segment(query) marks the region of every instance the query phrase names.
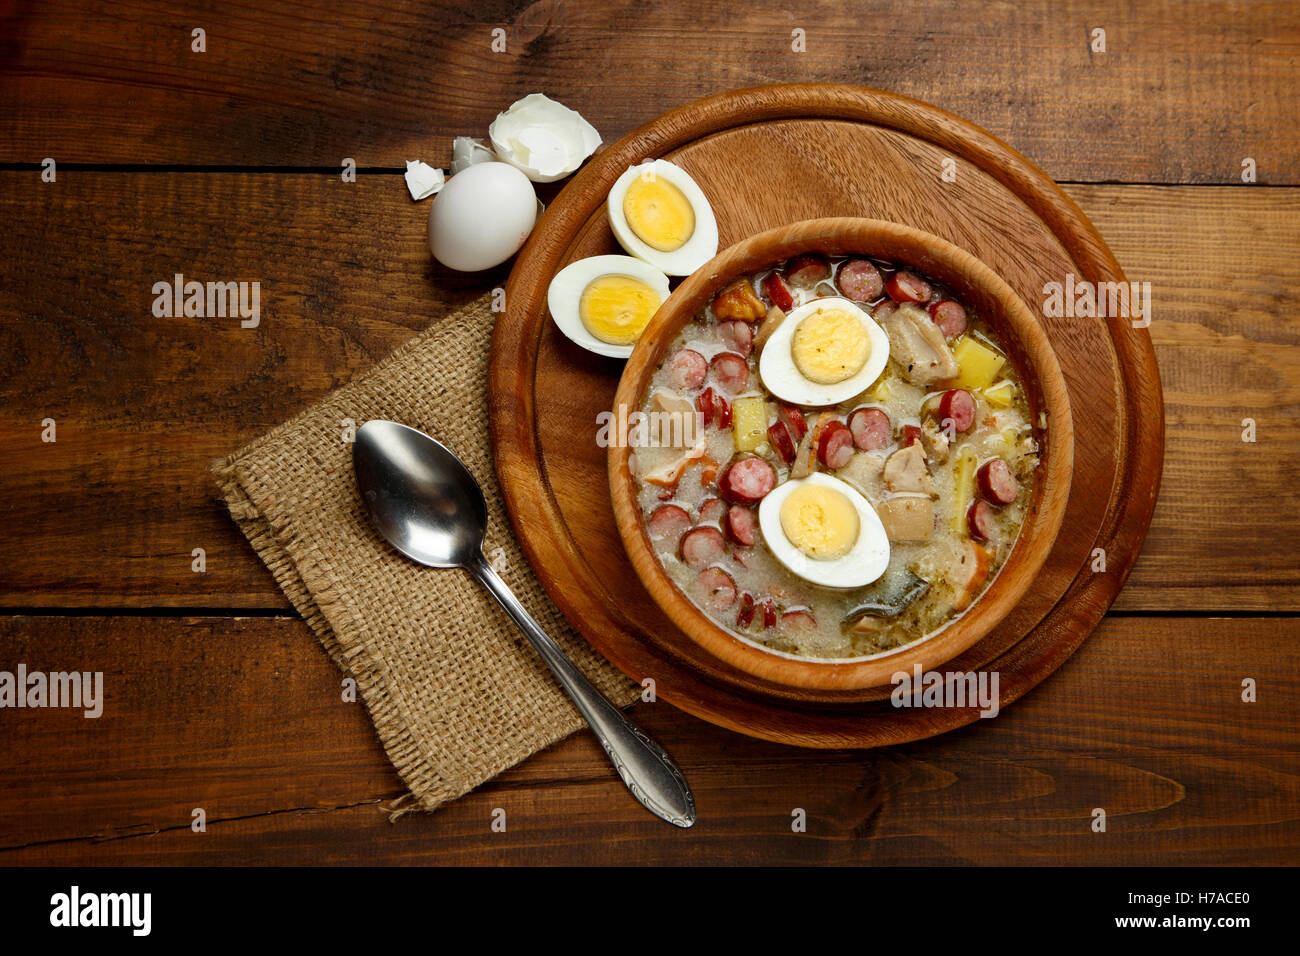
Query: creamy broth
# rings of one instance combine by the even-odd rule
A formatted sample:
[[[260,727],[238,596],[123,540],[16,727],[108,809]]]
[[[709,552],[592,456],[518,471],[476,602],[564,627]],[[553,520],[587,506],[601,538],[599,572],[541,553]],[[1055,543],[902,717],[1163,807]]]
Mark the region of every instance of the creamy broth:
[[[831,273],[825,280],[797,282],[810,271],[801,257],[747,277],[726,303],[717,299],[680,332],[654,375],[641,409],[648,413],[670,408],[707,408],[710,419],[698,444],[638,448],[632,458],[641,507],[661,563],[680,589],[721,627],[773,649],[815,658],[858,657],[897,648],[932,634],[960,615],[987,587],[1007,559],[1023,521],[1039,465],[1038,447],[1021,383],[990,325],[938,284],[908,272],[871,259],[888,292],[859,300],[873,285],[848,278],[868,271],[861,258],[821,260]],[[840,429],[833,445],[844,446],[843,427],[849,424],[853,453],[833,447],[829,453],[837,468],[817,458],[815,441],[793,463],[779,446],[783,404],[759,381],[759,347],[743,356],[749,375],[742,388],[727,392],[737,379],[734,361],[714,362],[721,353],[742,354],[744,331],[728,322],[744,321],[756,341],[764,337],[764,327],[809,301],[842,296],[854,300],[889,333],[890,358],[882,374],[864,391],[834,406],[796,408],[806,429],[823,438]],[[882,578],[861,588],[829,588],[791,572],[756,528],[753,544],[744,543],[750,517],[736,513],[739,536],[733,534],[731,510],[754,511],[754,501],[719,500],[735,485],[727,469],[739,455],[767,462],[780,488],[803,461],[855,488],[886,521],[890,556]],[[937,316],[938,338],[960,373],[935,382],[904,364],[901,337],[919,326],[919,308]],[[756,408],[761,398],[768,438],[741,450],[740,437],[713,404]],[[886,463],[913,443],[919,445],[896,462],[924,456],[925,492],[892,490],[885,477]],[[913,506],[930,516],[928,535],[889,517],[896,507]],[[1003,360],[990,381],[974,386],[968,376]],[[853,427],[880,419],[877,412],[853,417],[863,407],[887,414],[889,427]],[[694,356],[680,356],[684,349],[698,354],[709,365],[702,382]],[[799,446],[796,422],[783,426]],[[760,302],[764,317],[735,319],[756,311]],[[774,310],[774,300],[787,300],[789,310]],[[959,430],[973,404],[971,425]],[[898,304],[890,293],[897,290],[908,308]],[[686,536],[701,526],[715,531]],[[775,287],[772,275],[790,278]],[[939,409],[955,409],[941,421]]]

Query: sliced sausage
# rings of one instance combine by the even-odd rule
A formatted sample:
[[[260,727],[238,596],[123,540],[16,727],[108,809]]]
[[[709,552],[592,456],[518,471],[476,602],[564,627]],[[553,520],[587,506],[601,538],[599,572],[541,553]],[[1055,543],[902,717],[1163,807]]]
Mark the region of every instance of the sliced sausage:
[[[925,280],[907,270],[900,270],[892,275],[885,283],[885,289],[895,302],[907,302],[922,303],[928,301],[931,295],[931,288]]]
[[[697,575],[696,585],[703,593],[706,606],[715,610],[725,610],[735,604],[737,597],[737,590],[733,577],[721,568],[708,566]]]
[[[994,533],[994,513],[991,505],[983,499],[976,499],[968,509],[966,517],[968,526],[971,536],[983,541],[990,541]]]
[[[827,423],[822,429],[818,443],[818,460],[828,469],[835,470],[846,466],[853,457],[855,441],[852,433],[848,427],[836,420]]]
[[[872,314],[874,319],[878,322],[882,322],[895,312],[897,308],[897,303],[890,299],[881,303],[874,308]]]
[[[884,280],[875,265],[866,259],[852,259],[841,266],[836,278],[841,292],[849,299],[861,302],[869,302],[879,297],[884,287]]]
[[[965,433],[973,426],[977,411],[975,400],[969,392],[963,389],[952,389],[943,393],[938,405],[938,413],[941,425],[945,426],[950,420],[955,433]]]
[[[664,504],[655,509],[647,521],[648,532],[652,540],[664,540],[678,537],[691,526],[691,518],[685,509],[675,504]]]
[[[725,429],[730,427],[732,420],[732,411],[730,403],[720,395],[715,394],[713,400],[713,405],[716,422],[719,429]]]
[[[822,256],[815,253],[805,253],[793,257],[788,261],[785,271],[785,277],[790,284],[803,288],[809,288],[829,277],[831,272],[829,262]]]
[[[746,504],[755,504],[772,491],[776,485],[777,477],[774,466],[758,456],[748,455],[734,459],[719,478],[719,491],[722,497],[731,503]]]
[[[765,598],[759,603],[763,616],[763,628],[769,628],[774,627],[777,622],[777,610],[775,605],[771,598]]]
[[[698,510],[698,522],[702,524],[707,523],[720,524],[728,509],[727,503],[720,498],[714,497],[708,497],[700,504]]]
[[[967,316],[965,308],[955,301],[948,299],[942,299],[931,304],[928,308],[931,318],[947,338],[952,338],[965,332],[967,327]]]
[[[748,383],[749,375],[748,365],[743,356],[729,352],[723,352],[714,356],[710,364],[721,391],[725,394],[733,395],[743,390]]]
[[[741,505],[732,505],[727,511],[724,523],[727,535],[736,543],[745,546],[753,546],[757,539],[757,517],[752,509]]]
[[[702,354],[692,349],[681,349],[669,359],[668,377],[671,385],[680,390],[694,389],[703,384],[708,373],[709,364]]]
[[[703,568],[719,560],[725,553],[725,540],[720,529],[710,526],[698,526],[689,530],[682,536],[679,547],[682,559],[689,567],[697,569]]]
[[[904,448],[910,445],[921,441],[922,435],[922,430],[919,425],[909,424],[905,424],[902,429],[900,444]]]
[[[746,358],[752,352],[754,335],[753,327],[746,322],[733,320],[720,323],[718,329],[721,340],[725,348]]]
[[[1000,458],[995,458],[984,464],[977,472],[977,482],[981,495],[993,504],[1001,506],[1014,502],[1019,495],[1019,484],[1006,462]]]
[[[738,630],[747,630],[753,622],[757,605],[752,594],[744,591],[740,596],[740,602],[736,622]]]
[[[816,622],[810,611],[803,609],[793,609],[783,613],[780,618],[780,629],[787,632],[805,633],[816,629]]]
[[[704,426],[707,427],[713,424],[716,412],[715,407],[716,392],[710,387],[703,390],[697,399],[696,406],[702,417]]]
[[[772,304],[783,312],[789,312],[794,304],[793,295],[787,283],[780,273],[774,271],[765,276],[761,283],[762,290],[767,296]]]
[[[848,426],[853,436],[854,442],[858,448],[867,451],[877,450],[888,444],[892,437],[893,429],[889,414],[882,409],[875,407],[862,407],[853,411],[848,418]]]
[[[792,437],[796,443],[802,440],[808,429],[807,422],[801,409],[792,405],[781,403],[778,407],[778,419],[785,424],[790,431]]]
[[[785,463],[789,464],[795,460],[797,448],[789,429],[783,421],[776,421],[768,429],[768,435],[769,443]]]

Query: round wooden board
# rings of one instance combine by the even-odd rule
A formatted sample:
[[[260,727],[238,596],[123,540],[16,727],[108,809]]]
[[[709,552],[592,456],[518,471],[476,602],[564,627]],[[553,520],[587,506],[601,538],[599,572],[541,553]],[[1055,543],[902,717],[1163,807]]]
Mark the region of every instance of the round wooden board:
[[[572,623],[611,661],[636,681],[653,677],[658,696],[710,722],[768,740],[813,747],[867,747],[914,740],[953,729],[979,718],[975,708],[895,709],[887,688],[836,694],[796,691],[764,683],[703,653],[651,602],[625,555],[614,523],[606,475],[606,450],[596,444],[597,414],[609,410],[623,363],[595,356],[565,340],[548,317],[545,294],[552,275],[575,258],[621,252],[609,228],[604,206],[608,189],[624,169],[647,158],[667,158],[688,171],[712,201],[723,247],[774,225],[823,216],[862,216],[902,222],[944,237],[989,263],[1038,314],[1047,281],[1126,282],[1106,244],[1076,206],[1045,175],[1000,141],[943,110],[910,99],[859,87],[799,84],[745,89],[710,97],[668,112],[603,150],[565,187],[535,229],[512,271],[493,342],[489,377],[493,443],[498,476],[517,535],[542,583]],[[1124,319],[1042,319],[1066,377],[1074,412],[1075,468],[1070,502],[1056,546],[1029,594],[999,627],[945,670],[996,669],[1004,707],[1044,679],[1076,649],[1112,603],[1137,556],[1155,505],[1163,456],[1163,401],[1149,334]],[[1095,548],[1105,550],[1105,572],[1093,572]]]

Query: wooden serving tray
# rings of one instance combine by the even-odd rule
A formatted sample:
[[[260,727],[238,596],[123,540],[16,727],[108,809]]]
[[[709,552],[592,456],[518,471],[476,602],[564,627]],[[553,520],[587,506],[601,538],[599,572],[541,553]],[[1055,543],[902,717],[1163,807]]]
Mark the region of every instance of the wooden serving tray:
[[[800,84],[753,88],[712,96],[666,113],[597,154],[551,204],[520,254],[506,288],[506,309],[497,322],[490,363],[490,410],[497,473],[516,532],[540,580],[566,615],[594,646],[634,680],[653,678],[658,696],[710,722],[764,739],[811,747],[868,747],[930,737],[978,719],[975,708],[895,709],[887,687],[847,693],[805,692],[767,684],[706,655],[671,624],[645,592],[623,551],[612,514],[604,449],[596,445],[597,415],[611,407],[622,363],[593,355],[568,342],[549,319],[545,296],[552,275],[575,258],[622,252],[609,229],[604,203],[611,184],[629,166],[651,157],[672,160],[693,176],[713,204],[723,247],[775,225],[824,216],[861,216],[901,222],[947,238],[992,266],[1038,315],[1048,281],[1127,281],[1103,240],[1077,207],[1044,174],[1003,143],[951,114],[917,101],[860,87]],[[1150,336],[1124,319],[1042,319],[1068,383],[1074,415],[1075,465],[1071,497],[1057,543],[1029,594],[999,627],[944,670],[996,669],[1004,707],[1044,679],[1076,649],[1112,603],[1138,554],[1155,505],[1163,457],[1163,401]]]

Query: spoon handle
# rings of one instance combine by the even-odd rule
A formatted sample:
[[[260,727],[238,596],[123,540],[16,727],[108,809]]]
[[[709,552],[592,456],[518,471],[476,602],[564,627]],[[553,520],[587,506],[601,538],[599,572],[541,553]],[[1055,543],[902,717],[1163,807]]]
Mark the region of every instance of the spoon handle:
[[[686,829],[695,822],[695,807],[693,795],[681,771],[663,749],[635,726],[592,685],[550,636],[543,631],[480,552],[475,563],[469,569],[488,589],[529,639],[593,730],[626,786],[645,807],[661,818]]]

